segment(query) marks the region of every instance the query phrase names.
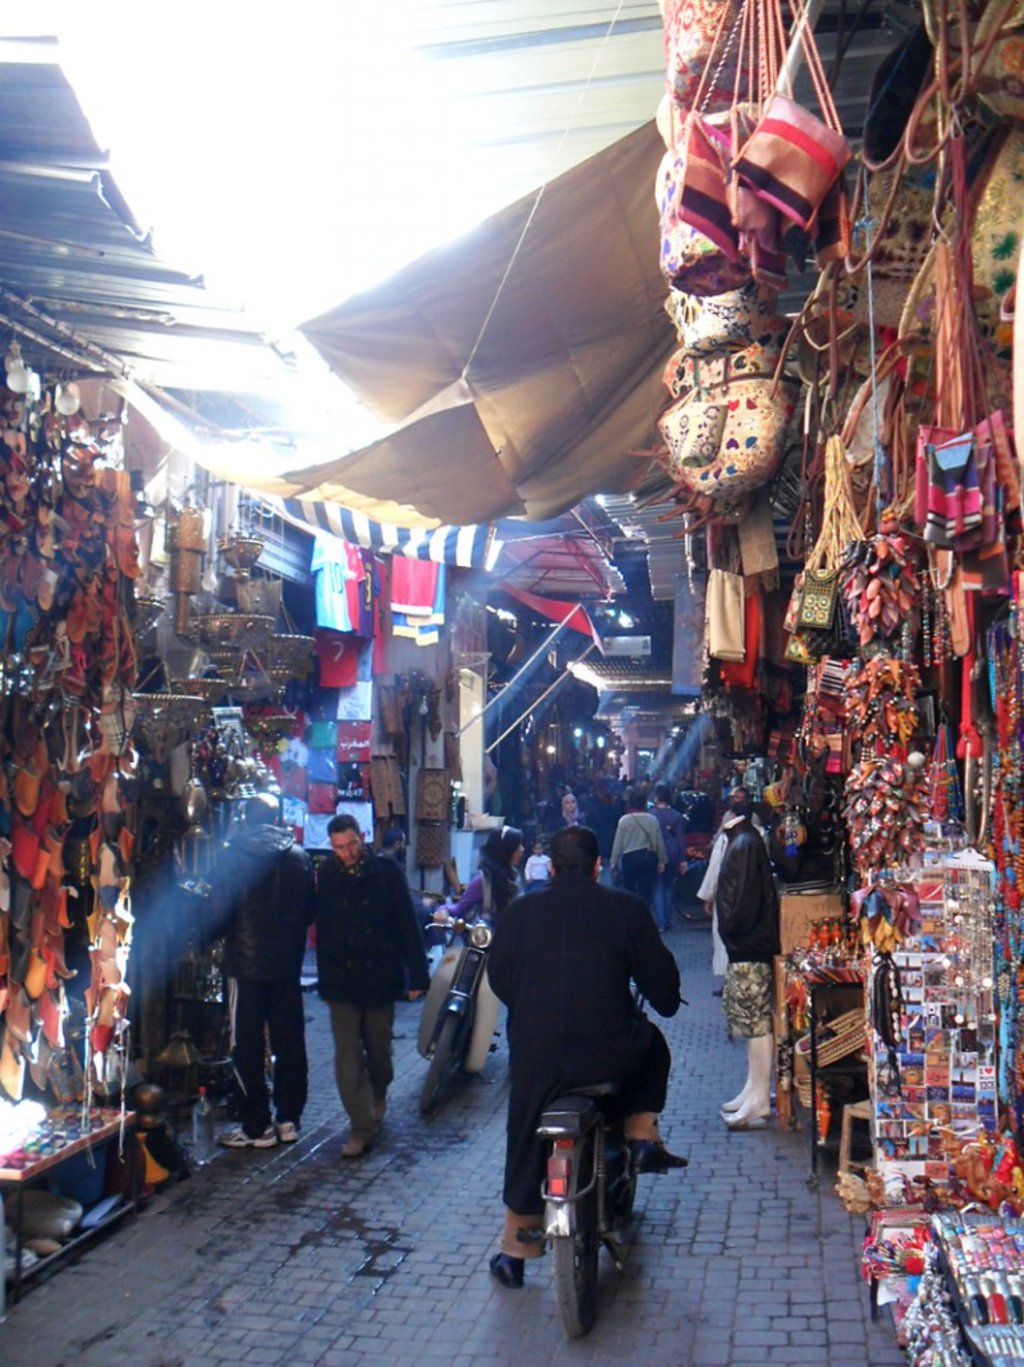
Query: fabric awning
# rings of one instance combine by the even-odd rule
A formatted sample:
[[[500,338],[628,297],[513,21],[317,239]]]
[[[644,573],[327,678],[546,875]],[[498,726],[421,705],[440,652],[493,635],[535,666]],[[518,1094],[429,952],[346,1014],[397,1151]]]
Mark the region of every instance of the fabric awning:
[[[486,522],[503,515],[555,516],[594,492],[620,492],[636,484],[647,466],[630,451],[649,446],[666,399],[661,374],[676,341],[662,304],[667,290],[659,269],[659,234],[653,182],[664,148],[652,121],[550,183],[543,191],[518,201],[451,246],[432,252],[375,289],[304,325],[301,329],[336,372],[383,421],[402,425],[361,451],[284,476],[299,492],[352,505],[353,495],[370,517],[374,500],[403,505],[448,524]]]
[[[446,526],[408,529],[377,521],[337,504],[307,499],[272,500],[286,519],[294,525],[312,531],[326,531],[364,549],[380,553],[390,553],[466,568],[490,570],[504,543],[494,537],[494,527],[476,524],[459,527]]]
[[[583,605],[547,598],[510,587],[506,587],[505,591],[512,597],[552,621],[589,637],[598,648],[602,649],[601,639],[594,624]]]

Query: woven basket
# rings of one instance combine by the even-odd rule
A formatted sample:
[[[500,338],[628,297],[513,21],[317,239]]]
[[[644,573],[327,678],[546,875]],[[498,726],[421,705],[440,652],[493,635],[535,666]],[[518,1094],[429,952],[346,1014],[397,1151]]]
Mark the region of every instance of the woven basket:
[[[817,1049],[817,1065],[819,1069],[834,1063],[864,1047],[866,1026],[865,1010],[862,1006],[836,1017],[827,1024],[832,1033],[831,1037],[819,1043]],[[797,1042],[796,1049],[799,1054],[810,1057],[810,1036],[807,1035]]]
[[[812,1090],[809,1076],[807,1077],[794,1077],[794,1089],[801,1105],[804,1109],[810,1111],[812,1104]]]

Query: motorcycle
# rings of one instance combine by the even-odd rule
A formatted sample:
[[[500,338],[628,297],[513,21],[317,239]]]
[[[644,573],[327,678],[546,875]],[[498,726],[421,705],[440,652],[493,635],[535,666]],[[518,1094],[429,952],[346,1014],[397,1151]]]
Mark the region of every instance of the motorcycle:
[[[432,977],[421,1018],[417,1044],[419,1053],[430,1062],[420,1095],[420,1111],[425,1117],[433,1112],[445,1087],[459,1075],[479,1073],[493,1049],[499,1003],[487,980],[486,965],[492,934],[491,926],[482,920],[469,924],[458,918],[444,923],[448,945]]]
[[[571,1090],[559,1096],[543,1112],[536,1132],[548,1146],[544,1190],[543,1236],[552,1247],[555,1296],[560,1319],[567,1336],[575,1338],[587,1334],[597,1320],[598,1256],[602,1245],[607,1248],[618,1271],[623,1267],[621,1248],[625,1231],[632,1219],[637,1177],[621,1124],[609,1120],[601,1106],[618,1094],[617,1085],[605,1083]]]

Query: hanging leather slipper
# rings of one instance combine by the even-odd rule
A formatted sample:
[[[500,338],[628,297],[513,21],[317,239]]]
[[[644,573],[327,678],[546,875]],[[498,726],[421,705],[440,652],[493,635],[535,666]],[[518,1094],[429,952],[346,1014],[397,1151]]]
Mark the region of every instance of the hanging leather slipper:
[[[5,1034],[2,1048],[0,1048],[0,1089],[14,1103],[20,1102],[23,1094],[25,1067],[25,1061],[20,1051],[15,1046],[9,1030]]]
[[[44,744],[42,754],[42,763],[39,762],[38,746],[35,754],[16,769],[14,780],[14,803],[19,813],[26,818],[33,817],[39,804],[41,783],[46,764]]]
[[[9,992],[6,1019],[8,1034],[21,1043],[30,1043],[32,1030],[31,1017],[31,1002],[20,985],[12,982],[9,986]]]
[[[25,974],[23,985],[26,993],[34,1001],[40,996],[45,988],[47,980],[47,963],[41,951],[33,946],[30,952],[29,962]]]
[[[63,1015],[57,994],[47,990],[42,996],[37,1004],[37,1011],[44,1036],[50,1045],[55,1049],[60,1049],[64,1047],[63,1031]]]

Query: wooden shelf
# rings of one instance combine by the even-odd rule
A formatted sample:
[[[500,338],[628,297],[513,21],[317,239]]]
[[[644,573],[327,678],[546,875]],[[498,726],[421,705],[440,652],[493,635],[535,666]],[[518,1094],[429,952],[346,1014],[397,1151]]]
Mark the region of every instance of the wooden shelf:
[[[20,1298],[23,1284],[47,1271],[72,1255],[75,1251],[96,1238],[108,1227],[136,1211],[140,1157],[135,1136],[135,1112],[126,1112],[124,1116],[103,1124],[58,1149],[18,1169],[0,1168],[0,1186],[13,1189],[15,1244],[15,1263],[13,1279],[13,1299],[16,1304]],[[29,1184],[58,1169],[71,1158],[95,1148],[108,1145],[121,1135],[122,1129],[130,1141],[127,1152],[129,1190],[123,1201],[89,1228],[71,1236],[57,1251],[40,1259],[27,1268],[22,1267],[23,1231],[23,1196]]]
[[[58,1149],[27,1164],[22,1168],[0,1168],[0,1184],[7,1183],[14,1184],[32,1181],[76,1155],[86,1151],[98,1144],[106,1144],[120,1132],[122,1122],[120,1115],[116,1121],[108,1122]],[[135,1113],[129,1110],[124,1117],[125,1134],[133,1131],[135,1124]]]

